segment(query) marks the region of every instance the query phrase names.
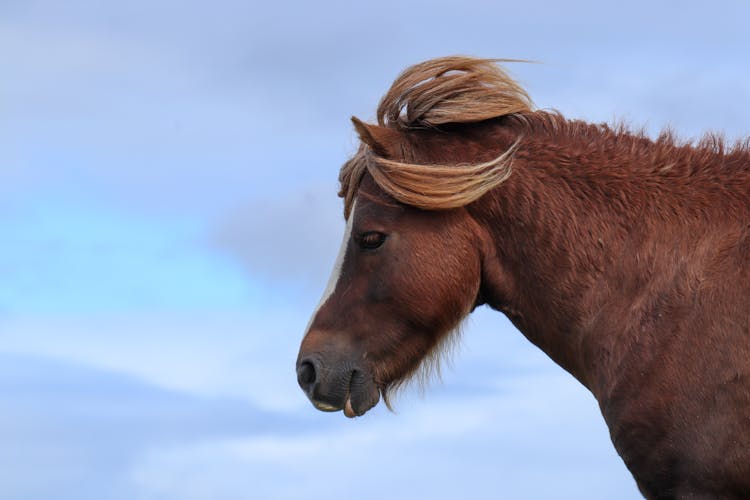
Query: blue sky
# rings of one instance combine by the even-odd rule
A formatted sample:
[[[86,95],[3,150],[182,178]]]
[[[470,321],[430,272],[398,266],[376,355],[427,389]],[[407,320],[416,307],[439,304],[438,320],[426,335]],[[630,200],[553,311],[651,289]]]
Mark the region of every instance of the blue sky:
[[[633,481],[615,453],[593,397],[529,343],[500,314],[480,309],[467,323],[458,351],[441,379],[423,391],[409,390],[398,400],[396,415],[379,408],[354,421],[315,411],[295,384],[294,361],[303,330],[326,282],[343,229],[340,199],[335,196],[338,167],[357,147],[348,116],[373,119],[376,103],[401,68],[427,58],[456,53],[540,61],[510,67],[540,108],[557,108],[568,116],[598,122],[624,120],[653,134],[668,125],[686,139],[710,130],[735,138],[750,135],[750,45],[745,30],[750,8],[743,2],[631,2],[613,7],[600,2],[383,1],[379,2],[155,2],[25,1],[0,1],[0,448],[0,497],[31,499],[204,499],[299,498],[301,494],[362,498],[640,498]]]

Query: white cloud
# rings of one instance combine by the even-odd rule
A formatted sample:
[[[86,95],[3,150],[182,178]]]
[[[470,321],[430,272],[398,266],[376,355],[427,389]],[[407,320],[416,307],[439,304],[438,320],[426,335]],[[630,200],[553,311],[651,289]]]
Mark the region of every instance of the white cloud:
[[[328,416],[342,422],[335,430],[316,433],[254,436],[208,441],[188,446],[152,449],[142,457],[133,470],[133,479],[144,498],[168,497],[197,499],[249,497],[258,498],[298,498],[301,493],[313,497],[341,498],[355,496],[364,500],[380,498],[481,498],[500,496],[511,498],[639,498],[635,484],[612,449],[592,397],[561,372],[539,376],[513,377],[504,391],[467,398],[433,399],[394,416],[379,411],[354,421],[344,421],[340,414]]]
[[[416,495],[453,499],[460,494],[482,497],[502,492],[513,498],[601,498],[638,498],[632,481],[614,452],[595,402],[588,392],[512,329],[500,314],[482,309],[468,327],[452,369],[445,370],[443,383],[434,383],[420,399],[411,391],[397,401],[397,414],[389,414],[381,405],[365,416],[351,421],[338,414],[324,414],[313,410],[295,384],[293,363],[298,343],[305,318],[289,311],[269,310],[260,316],[54,318],[46,321],[27,319],[5,320],[2,325],[4,351],[37,353],[135,376],[150,383],[213,398],[224,396],[249,400],[306,423],[304,427],[280,423],[261,434],[244,432],[233,437],[211,438],[199,433],[187,435],[177,444],[140,441],[126,486],[134,498],[177,498],[197,500],[223,498],[298,498],[299,493],[342,497],[356,492],[363,500],[382,497],[385,490],[395,498],[412,498]]]
[[[33,354],[77,363],[109,371],[128,374],[160,387],[211,397],[228,397],[252,401],[261,407],[271,409],[298,408],[308,404],[297,387],[294,363],[299,342],[307,318],[285,309],[270,309],[263,312],[268,316],[255,316],[256,310],[247,315],[238,313],[110,315],[82,317],[4,317],[0,322],[1,352]]]

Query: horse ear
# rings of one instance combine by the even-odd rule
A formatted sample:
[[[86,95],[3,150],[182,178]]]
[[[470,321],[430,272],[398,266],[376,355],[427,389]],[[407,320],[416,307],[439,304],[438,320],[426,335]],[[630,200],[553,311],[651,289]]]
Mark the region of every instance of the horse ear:
[[[400,149],[400,144],[403,140],[402,134],[395,130],[385,127],[365,123],[352,115],[351,120],[361,141],[368,145],[376,155],[386,158],[391,158],[395,157]]]

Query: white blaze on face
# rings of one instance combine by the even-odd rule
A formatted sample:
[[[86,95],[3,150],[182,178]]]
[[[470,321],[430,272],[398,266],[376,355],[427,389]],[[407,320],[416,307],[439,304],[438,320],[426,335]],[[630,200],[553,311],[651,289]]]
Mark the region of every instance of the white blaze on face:
[[[305,336],[306,336],[318,312],[323,306],[335,290],[338,283],[346,251],[347,246],[351,236],[356,200],[353,203],[346,226],[345,232],[335,264],[325,290],[316,308],[311,317],[305,330]]]

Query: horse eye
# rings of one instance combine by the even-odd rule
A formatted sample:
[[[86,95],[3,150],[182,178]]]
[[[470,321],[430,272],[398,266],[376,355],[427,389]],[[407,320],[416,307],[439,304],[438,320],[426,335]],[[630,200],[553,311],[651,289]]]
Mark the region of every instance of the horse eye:
[[[386,239],[386,235],[382,233],[374,231],[370,231],[362,234],[357,240],[359,246],[363,249],[371,250],[380,247]]]

